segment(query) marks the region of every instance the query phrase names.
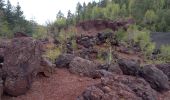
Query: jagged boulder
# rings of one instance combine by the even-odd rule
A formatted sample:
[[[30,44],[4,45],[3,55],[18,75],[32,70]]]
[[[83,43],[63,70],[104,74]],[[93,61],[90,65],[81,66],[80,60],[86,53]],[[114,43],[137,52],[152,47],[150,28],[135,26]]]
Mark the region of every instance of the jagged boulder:
[[[99,84],[94,85],[87,88],[82,94],[82,95],[77,98],[77,100],[157,100],[157,92],[152,89],[148,83],[144,80],[143,79],[129,76],[124,76],[114,75],[114,76],[102,78],[101,83]]]
[[[41,42],[30,37],[20,37],[19,35],[19,37],[12,39],[8,46],[6,48],[4,54],[4,63],[2,67],[3,72],[5,72],[4,77],[5,77],[4,86],[4,92],[5,92],[10,95],[15,96],[21,95],[27,92],[31,86],[32,81],[35,76],[40,72],[44,72],[44,70],[48,68],[43,68],[45,67],[49,67],[50,66],[41,66],[42,56],[42,48]],[[50,69],[51,67],[49,68]]]
[[[77,42],[76,40],[77,44],[84,46],[85,48],[89,48],[94,46],[96,42],[96,39],[92,36],[80,36],[82,37],[77,37]]]
[[[168,76],[168,77],[170,81],[170,63],[165,63],[167,64],[158,64],[154,66],[156,67],[160,70],[163,71],[164,74]]]
[[[119,65],[123,73],[123,74],[127,75],[131,75],[135,76],[139,74],[138,73],[140,69],[140,64],[137,62],[131,60],[123,59],[119,59],[118,62]]]
[[[70,72],[76,74],[80,75],[83,74],[81,75],[92,77],[92,73],[97,69],[98,64],[97,64],[93,62],[79,57],[76,57],[70,62],[69,67]]]
[[[85,59],[96,59],[98,54],[98,50],[97,50],[94,48],[86,48],[82,49],[79,53],[79,56]]]
[[[109,64],[111,65],[107,64],[102,64],[98,66],[99,69],[103,69],[112,73],[117,74],[123,74],[123,73],[118,64]]]
[[[124,73],[122,71],[118,64],[111,64],[108,69],[108,71],[113,73],[121,75],[122,74]]]
[[[109,32],[101,32],[103,33],[98,33],[97,36],[97,44],[102,44],[108,42],[106,41],[107,39],[112,37],[113,33]]]
[[[61,68],[69,68],[69,65],[71,61],[75,58],[75,56],[71,54],[63,54],[59,55],[57,59],[55,61],[56,67]]]
[[[139,76],[143,78],[148,82],[149,82],[152,88],[157,90],[158,91],[165,91],[169,90],[170,86],[169,87],[168,77],[160,70],[154,66],[152,65],[147,65],[143,67],[142,67],[140,71],[139,72]]]

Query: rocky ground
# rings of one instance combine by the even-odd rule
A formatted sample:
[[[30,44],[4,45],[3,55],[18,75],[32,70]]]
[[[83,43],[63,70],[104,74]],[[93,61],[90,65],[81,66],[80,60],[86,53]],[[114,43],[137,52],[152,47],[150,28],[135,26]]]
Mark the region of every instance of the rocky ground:
[[[23,95],[16,97],[12,97],[5,95],[2,96],[2,100],[76,100],[77,96],[79,95],[88,87],[95,84],[98,84],[102,81],[99,79],[93,79],[91,78],[78,76],[74,74],[72,74],[66,69],[57,69],[55,73],[50,77],[49,78],[41,76],[42,75],[38,76],[32,85],[31,89],[24,95]],[[123,92],[125,88],[123,87],[117,87],[120,85],[116,84],[119,85],[114,87],[118,89],[113,92],[118,92],[119,94],[120,95],[124,95],[122,96],[126,97],[135,96],[132,94],[127,93],[123,94],[125,92]],[[159,97],[155,100],[169,100],[170,96],[170,91],[159,95],[161,94],[156,95]],[[119,99],[112,99],[115,100],[121,100]],[[103,87],[107,89],[109,87]],[[95,99],[93,100],[97,100],[99,99]],[[132,100],[132,97],[131,99],[128,100]],[[137,99],[135,100],[140,100],[138,99]],[[153,100],[151,99],[150,99],[148,100]],[[118,91],[119,89],[119,93]]]
[[[24,95],[16,97],[3,96],[2,99],[3,100],[75,100],[75,98],[83,92],[85,88],[91,85],[93,85],[98,83],[101,81],[98,79],[93,79],[86,77],[82,77],[69,73],[69,71],[65,69],[57,69],[55,73],[50,77],[49,78],[40,76],[36,78],[35,82],[32,85],[31,89]]]

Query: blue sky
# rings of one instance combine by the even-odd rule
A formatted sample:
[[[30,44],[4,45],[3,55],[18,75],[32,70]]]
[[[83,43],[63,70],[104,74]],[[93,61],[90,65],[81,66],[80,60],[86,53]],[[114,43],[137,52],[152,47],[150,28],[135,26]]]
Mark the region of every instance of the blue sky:
[[[83,4],[83,2],[87,2],[86,3],[94,1],[100,1],[98,0],[10,0],[11,4],[15,6],[17,3],[18,1],[21,6],[23,12],[24,10],[24,14],[26,18],[26,19],[31,20],[29,19],[33,19],[40,24],[45,24],[46,21],[54,21],[56,17],[57,12],[60,10],[65,14],[67,14],[67,12],[69,9],[73,12],[75,12],[75,10],[77,2],[79,2]]]

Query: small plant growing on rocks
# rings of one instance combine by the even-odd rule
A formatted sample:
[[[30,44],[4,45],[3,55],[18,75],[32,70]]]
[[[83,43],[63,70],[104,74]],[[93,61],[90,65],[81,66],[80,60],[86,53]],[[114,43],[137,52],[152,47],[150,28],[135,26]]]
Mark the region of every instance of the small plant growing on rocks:
[[[47,51],[46,52],[44,56],[45,57],[49,59],[50,61],[55,62],[55,60],[61,53],[61,49],[59,48],[55,48],[57,47],[50,49]]]
[[[169,62],[170,60],[170,46],[168,45],[162,45],[160,50],[160,54],[158,56],[159,60],[166,62]]]

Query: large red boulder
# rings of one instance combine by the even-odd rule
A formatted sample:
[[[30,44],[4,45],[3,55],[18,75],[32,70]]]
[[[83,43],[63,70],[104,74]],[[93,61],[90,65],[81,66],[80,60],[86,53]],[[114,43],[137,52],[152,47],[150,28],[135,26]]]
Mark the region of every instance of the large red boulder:
[[[46,70],[51,71],[46,67],[50,67],[45,65],[46,63],[42,65],[42,48],[41,42],[30,37],[18,37],[13,39],[12,39],[8,46],[5,48],[4,57],[4,63],[2,67],[3,72],[5,72],[4,93],[5,92],[10,95],[15,96],[17,96],[26,93],[27,91],[30,87],[33,79],[36,75],[36,74],[40,72],[44,72],[44,70]]]

